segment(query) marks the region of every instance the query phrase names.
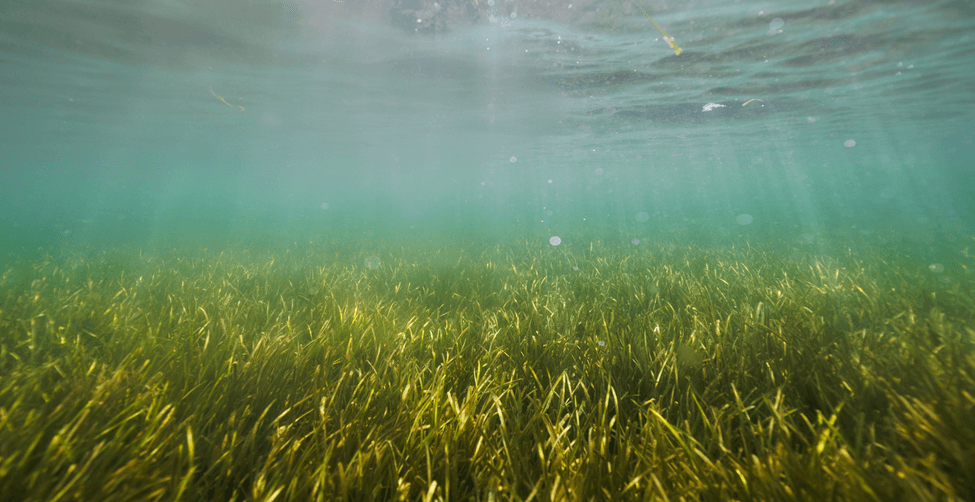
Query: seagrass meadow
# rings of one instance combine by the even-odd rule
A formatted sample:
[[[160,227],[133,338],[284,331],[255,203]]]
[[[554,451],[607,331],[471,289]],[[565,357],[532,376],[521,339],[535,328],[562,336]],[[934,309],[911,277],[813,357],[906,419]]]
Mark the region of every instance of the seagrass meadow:
[[[850,500],[975,500],[975,258],[962,251],[936,264],[912,252],[863,238],[730,240],[705,244],[676,234],[635,244],[594,237],[550,245],[547,236],[495,243],[387,242],[297,243],[225,250],[195,248],[62,250],[7,261],[0,283],[0,495],[3,500],[56,501],[593,500]],[[968,236],[956,242],[959,250],[975,244]]]

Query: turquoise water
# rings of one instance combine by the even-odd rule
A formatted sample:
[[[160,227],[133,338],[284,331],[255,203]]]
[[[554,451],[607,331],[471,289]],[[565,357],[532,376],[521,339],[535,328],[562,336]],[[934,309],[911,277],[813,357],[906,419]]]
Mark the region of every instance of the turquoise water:
[[[280,239],[324,240],[363,235],[429,235],[500,239],[528,234],[570,242],[574,233],[598,231],[624,240],[684,230],[706,238],[785,235],[808,241],[835,235],[886,235],[933,252],[959,252],[973,229],[973,92],[975,88],[975,9],[971,2],[770,1],[649,2],[639,3],[684,50],[677,56],[650,22],[629,2],[545,1],[410,2],[62,1],[5,2],[0,11],[2,209],[0,219],[3,253],[23,253],[41,248],[125,244],[164,248],[176,240],[213,246]]]

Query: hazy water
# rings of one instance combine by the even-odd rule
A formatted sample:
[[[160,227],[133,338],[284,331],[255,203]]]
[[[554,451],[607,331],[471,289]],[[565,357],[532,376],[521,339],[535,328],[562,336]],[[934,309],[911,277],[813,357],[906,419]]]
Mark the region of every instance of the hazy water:
[[[307,238],[427,230],[497,238],[529,232],[571,240],[573,232],[596,229],[629,237],[689,228],[717,237],[740,232],[790,233],[810,239],[823,234],[892,232],[934,246],[945,235],[973,230],[973,90],[975,86],[975,9],[971,2],[769,1],[646,2],[641,4],[684,50],[676,56],[657,30],[629,2],[569,1],[374,2],[88,1],[5,2],[0,9],[2,217],[3,251],[124,241],[166,246],[174,237],[211,243],[253,238]]]

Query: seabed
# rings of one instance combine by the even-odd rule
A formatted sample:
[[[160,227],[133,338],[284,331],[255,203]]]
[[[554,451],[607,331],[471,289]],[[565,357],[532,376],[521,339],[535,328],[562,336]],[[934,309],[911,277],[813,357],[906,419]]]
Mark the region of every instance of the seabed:
[[[4,266],[0,287],[0,499],[28,501],[87,501],[580,500],[903,501],[975,500],[975,257],[957,253],[952,261],[936,264],[894,247],[838,238],[827,245],[793,240],[708,244],[674,237],[632,244],[566,238],[553,247],[545,237],[497,244],[426,244],[422,249],[398,243],[310,243],[243,251],[180,249],[153,252],[127,247],[22,258]]]

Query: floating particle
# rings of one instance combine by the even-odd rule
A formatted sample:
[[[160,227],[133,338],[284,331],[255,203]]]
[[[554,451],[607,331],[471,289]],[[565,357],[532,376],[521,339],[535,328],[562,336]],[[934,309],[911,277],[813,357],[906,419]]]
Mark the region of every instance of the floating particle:
[[[549,241],[551,245],[556,246],[560,245],[562,241],[560,237],[558,236],[553,236],[551,237],[550,237]]]
[[[605,346],[606,344],[606,342],[604,341],[598,341],[598,344],[601,346]]]
[[[769,24],[769,29],[772,30],[778,30],[784,27],[785,23],[786,22],[782,19],[777,17],[772,20]]]
[[[754,220],[753,216],[749,214],[741,214],[736,217],[737,224],[742,225],[747,225],[751,224]]]
[[[645,212],[637,212],[635,216],[635,220],[638,222],[645,222],[649,220],[650,218],[649,214]]]
[[[245,111],[245,108],[242,106],[235,106],[228,102],[225,98],[218,94],[214,92],[212,85],[209,90],[212,95],[220,101],[229,107],[233,108],[237,108],[241,111]]]
[[[640,244],[640,240],[636,238],[635,238],[630,242],[634,245],[638,245]]]
[[[848,139],[843,143],[845,147],[850,148],[856,146],[856,141],[852,139]]]
[[[679,55],[682,51],[682,50],[677,44],[673,37],[669,36],[660,25],[649,16],[639,5],[633,4],[658,30],[661,34],[665,42],[675,51],[675,55]],[[569,7],[570,9],[572,5],[570,3]]]
[[[814,117],[810,116],[806,118],[807,123],[815,123],[817,119]]]
[[[367,268],[371,269],[375,269],[379,268],[381,264],[381,259],[377,256],[370,256],[364,259],[364,263]]]
[[[320,205],[321,209],[325,210],[329,209],[329,204],[327,203],[323,203]]]
[[[944,267],[942,264],[938,263],[933,263],[928,266],[929,270],[933,273],[939,274],[943,272],[944,271]]]

